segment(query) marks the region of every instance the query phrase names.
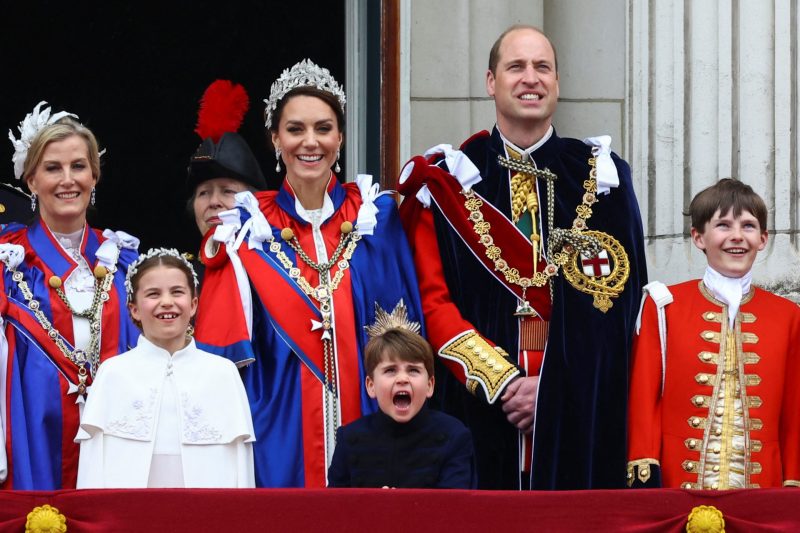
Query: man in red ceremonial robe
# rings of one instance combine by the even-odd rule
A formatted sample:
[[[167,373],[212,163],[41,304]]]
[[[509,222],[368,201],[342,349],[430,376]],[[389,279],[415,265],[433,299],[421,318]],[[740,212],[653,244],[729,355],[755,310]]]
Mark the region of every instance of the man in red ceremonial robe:
[[[514,26],[500,36],[490,54],[486,89],[495,102],[497,125],[468,139],[458,150],[441,144],[407,164],[400,178],[400,192],[406,196],[400,212],[413,249],[429,338],[449,372],[437,374],[437,397],[444,410],[462,419],[472,431],[478,463],[479,487],[495,489],[570,489],[624,487],[626,394],[630,342],[642,284],[646,277],[641,220],[627,163],[611,152],[609,136],[580,140],[558,137],[551,123],[559,95],[556,53],[543,32],[530,26]]]

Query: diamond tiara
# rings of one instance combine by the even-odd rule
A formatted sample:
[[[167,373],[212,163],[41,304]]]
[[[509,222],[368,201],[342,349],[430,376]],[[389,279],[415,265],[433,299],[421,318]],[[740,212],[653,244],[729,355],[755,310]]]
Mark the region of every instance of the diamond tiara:
[[[333,94],[338,100],[344,113],[346,98],[344,90],[331,75],[328,69],[319,66],[309,59],[304,59],[289,69],[285,69],[278,79],[272,84],[269,97],[263,101],[266,103],[265,113],[266,117],[265,127],[269,130],[272,126],[272,116],[279,102],[292,90],[299,87],[309,86]]]
[[[170,256],[178,259],[186,265],[192,274],[195,292],[199,285],[198,277],[191,263],[181,254],[176,249],[158,248],[151,248],[146,253],[142,253],[136,260],[129,265],[126,276],[125,285],[128,303],[133,302],[133,289],[131,281],[133,277],[137,274],[138,269],[145,260],[156,257],[161,257]]]

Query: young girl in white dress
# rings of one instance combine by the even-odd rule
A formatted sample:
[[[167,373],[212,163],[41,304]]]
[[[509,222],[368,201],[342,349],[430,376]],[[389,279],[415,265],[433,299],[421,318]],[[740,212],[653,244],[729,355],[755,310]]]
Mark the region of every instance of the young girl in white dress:
[[[76,440],[81,444],[77,488],[212,487],[254,487],[253,451],[254,432],[246,393],[235,365],[227,359],[199,350],[188,332],[197,307],[197,278],[191,265],[174,249],[150,249],[129,267],[126,282],[129,312],[142,331],[137,347],[102,364],[90,389]]]

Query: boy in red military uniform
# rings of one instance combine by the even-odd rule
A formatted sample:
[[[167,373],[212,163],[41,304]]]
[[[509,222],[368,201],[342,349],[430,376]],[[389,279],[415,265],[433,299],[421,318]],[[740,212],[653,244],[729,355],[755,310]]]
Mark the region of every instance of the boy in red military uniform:
[[[628,485],[676,487],[695,489],[800,486],[800,389],[789,381],[800,372],[800,308],[794,303],[751,285],[752,266],[758,252],[765,248],[767,240],[765,203],[750,187],[734,179],[724,179],[699,193],[691,202],[692,242],[707,255],[708,266],[702,280],[691,280],[668,288],[656,282],[645,287],[652,297],[645,300],[641,316],[641,329],[635,340],[628,415]]]

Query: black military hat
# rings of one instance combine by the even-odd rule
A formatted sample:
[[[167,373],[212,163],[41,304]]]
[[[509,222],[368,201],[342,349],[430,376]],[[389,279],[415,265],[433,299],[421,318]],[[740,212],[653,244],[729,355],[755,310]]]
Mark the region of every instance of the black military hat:
[[[211,137],[205,138],[191,159],[188,171],[187,189],[193,192],[200,183],[214,178],[231,178],[242,182],[258,190],[266,189],[267,185],[259,165],[248,144],[238,133],[230,132],[223,134],[216,144]]]
[[[266,189],[267,184],[259,165],[247,142],[237,133],[249,105],[249,97],[242,86],[226,80],[216,80],[206,89],[200,103],[196,132],[203,140],[195,153],[191,158],[188,170],[187,188],[192,194],[198,185],[205,181],[217,178],[231,178],[242,182],[258,190]]]

